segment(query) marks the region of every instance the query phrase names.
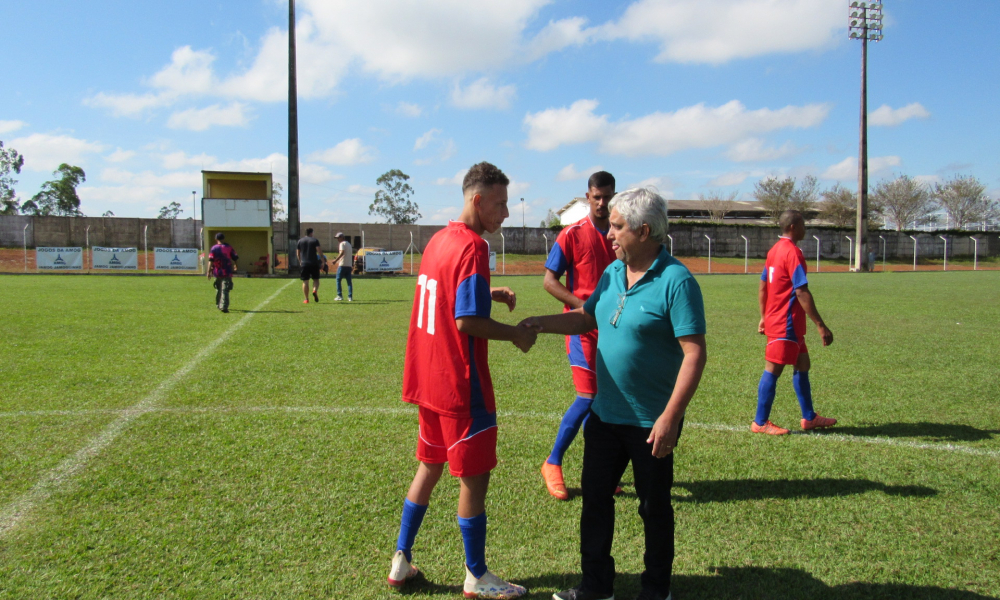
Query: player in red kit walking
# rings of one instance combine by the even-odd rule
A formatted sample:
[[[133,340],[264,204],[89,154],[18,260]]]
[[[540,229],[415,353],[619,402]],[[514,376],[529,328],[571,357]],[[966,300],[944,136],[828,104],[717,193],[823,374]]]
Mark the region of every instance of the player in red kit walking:
[[[615,194],[615,179],[609,172],[599,171],[590,176],[586,197],[590,208],[588,216],[561,230],[550,252],[545,265],[544,289],[564,304],[564,313],[582,307],[593,292],[605,270],[616,258],[611,242],[607,238],[610,211],[609,204]],[[540,468],[549,494],[560,500],[569,500],[562,470],[563,457],[587,417],[597,389],[596,376],[597,329],[580,335],[566,336],[566,346],[577,396],[562,418],[551,453]],[[565,273],[565,285],[559,281]]]
[[[805,342],[806,326],[806,314],[815,323],[824,346],[832,344],[833,335],[818,313],[806,277],[806,264],[802,251],[795,245],[805,237],[805,221],[800,211],[788,210],[781,214],[778,222],[783,234],[769,252],[759,287],[759,301],[761,316],[757,332],[767,336],[766,365],[759,383],[757,412],[751,427],[752,432],[776,435],[788,434],[789,430],[776,425],[768,420],[775,395],[777,381],[786,365],[794,365],[793,384],[802,412],[801,427],[805,430],[829,427],[837,423],[836,419],[820,416],[814,411],[808,372],[811,365]]]
[[[420,463],[405,499],[396,549],[387,582],[397,588],[419,573],[413,563],[411,550],[432,493],[448,462],[450,474],[460,479],[458,519],[465,547],[466,577],[463,590],[466,598],[518,598],[526,593],[525,588],[502,580],[487,569],[485,558],[486,525],[485,500],[491,471],[496,465],[496,409],[487,355],[489,339],[510,341],[526,353],[535,342],[537,331],[528,328],[504,325],[490,318],[491,302],[502,302],[513,311],[517,298],[509,288],[490,288],[489,248],[481,233],[497,231],[509,214],[507,206],[507,177],[495,166],[484,162],[470,168],[463,181],[464,206],[460,217],[433,236],[424,251],[414,301],[406,349],[403,384],[403,401],[419,405],[419,434],[416,456]]]

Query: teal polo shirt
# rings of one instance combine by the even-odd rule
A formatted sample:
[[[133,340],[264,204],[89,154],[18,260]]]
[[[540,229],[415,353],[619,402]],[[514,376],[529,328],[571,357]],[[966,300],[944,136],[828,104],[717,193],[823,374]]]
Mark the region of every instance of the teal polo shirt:
[[[707,333],[701,288],[688,269],[661,246],[661,251],[649,269],[631,289],[627,289],[626,265],[618,259],[605,270],[594,292],[584,305],[584,311],[596,318],[598,332],[596,371],[598,390],[591,409],[603,422],[650,428],[662,413],[672,393],[684,355],[677,337]],[[615,324],[611,323],[620,306],[621,310]]]

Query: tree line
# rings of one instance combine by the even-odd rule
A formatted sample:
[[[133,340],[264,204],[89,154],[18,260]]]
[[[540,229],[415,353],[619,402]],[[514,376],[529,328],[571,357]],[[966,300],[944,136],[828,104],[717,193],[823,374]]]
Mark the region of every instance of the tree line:
[[[874,228],[894,227],[896,231],[924,225],[941,225],[938,212],[944,210],[950,228],[962,229],[969,225],[1000,219],[1000,201],[990,198],[986,193],[986,186],[974,176],[957,175],[946,181],[929,185],[904,174],[880,181],[870,190],[868,198],[869,225]],[[826,190],[820,191],[816,177],[809,175],[799,181],[791,177],[768,177],[757,182],[752,193],[753,198],[764,208],[770,220],[776,223],[781,213],[790,209],[802,211],[809,221],[811,216],[839,227],[848,227],[856,223],[857,207],[857,194],[838,183]],[[725,193],[714,191],[698,197],[705,202],[711,219],[717,222],[736,209],[737,192]]]

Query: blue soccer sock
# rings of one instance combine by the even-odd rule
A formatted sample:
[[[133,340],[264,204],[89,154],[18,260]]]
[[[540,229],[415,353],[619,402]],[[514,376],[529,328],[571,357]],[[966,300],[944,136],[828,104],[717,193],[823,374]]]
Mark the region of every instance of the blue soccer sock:
[[[565,413],[560,424],[555,442],[551,453],[547,460],[548,464],[561,465],[565,453],[575,438],[582,424],[588,415],[593,399],[581,396],[577,396],[573,403]]]
[[[412,563],[412,555],[411,551],[416,536],[428,507],[427,505],[419,505],[410,501],[409,499],[405,499],[404,503],[399,534],[397,545],[397,550],[403,551],[408,561]]]
[[[481,514],[472,518],[466,518],[458,517],[458,521],[462,534],[465,550],[467,567],[474,577],[481,578],[487,571],[485,556],[485,550],[487,527],[487,520],[485,511]]]
[[[809,379],[808,371],[795,371],[793,375],[793,386],[799,402],[803,418],[807,420],[811,420],[815,418],[816,414],[813,408],[811,389],[811,385]]]
[[[762,426],[767,423],[775,396],[776,388],[778,377],[772,373],[765,370],[762,374],[759,384],[758,391],[758,403],[756,415],[754,420],[757,425]]]

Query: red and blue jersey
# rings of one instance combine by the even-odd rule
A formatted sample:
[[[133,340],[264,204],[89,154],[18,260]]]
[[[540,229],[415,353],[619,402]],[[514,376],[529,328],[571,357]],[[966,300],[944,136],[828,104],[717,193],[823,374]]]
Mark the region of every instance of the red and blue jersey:
[[[796,289],[808,284],[806,276],[806,264],[803,253],[790,238],[781,237],[768,253],[761,279],[766,285],[766,299],[764,319],[765,334],[768,338],[785,339],[793,341],[800,341],[806,333],[806,315],[795,294]]]
[[[593,292],[606,268],[617,258],[607,237],[607,232],[599,230],[588,216],[562,230],[559,234],[548,256],[545,267],[560,277],[566,273],[565,287],[572,293],[583,300],[587,300]],[[566,305],[563,312],[567,312],[573,308]]]
[[[492,420],[495,426],[495,399],[488,364],[488,340],[458,332],[456,318],[472,316],[489,318],[491,311],[489,248],[487,242],[462,222],[450,221],[448,226],[434,235],[424,250],[412,311],[405,356],[402,397],[404,401],[415,404],[443,415],[454,417]]]
[[[231,245],[224,243],[214,245],[210,250],[209,257],[212,271],[212,275],[217,278],[232,277],[235,269],[234,261],[238,260],[238,256]]]

